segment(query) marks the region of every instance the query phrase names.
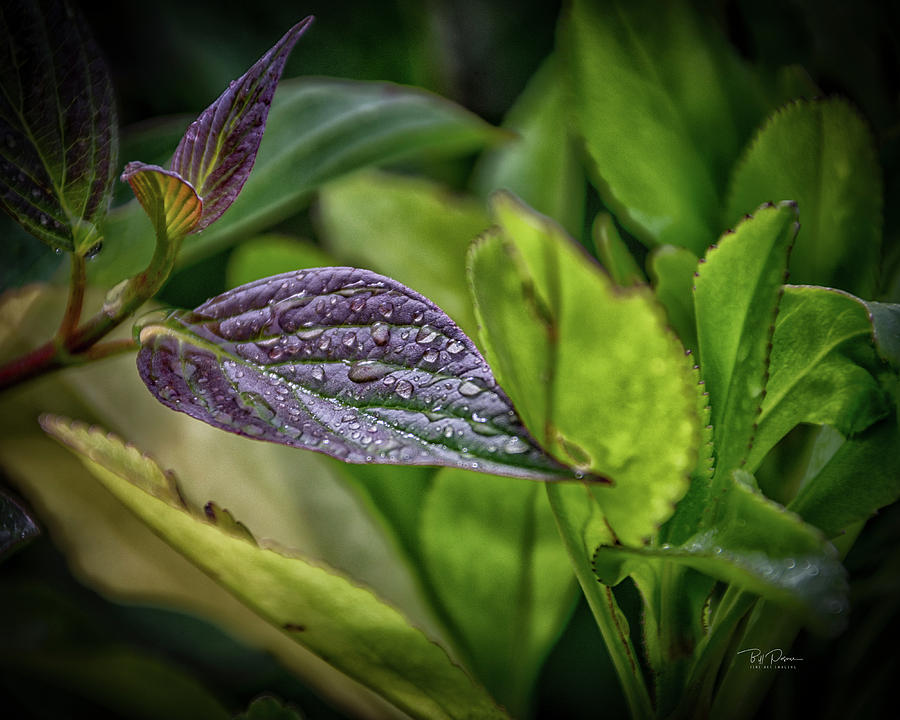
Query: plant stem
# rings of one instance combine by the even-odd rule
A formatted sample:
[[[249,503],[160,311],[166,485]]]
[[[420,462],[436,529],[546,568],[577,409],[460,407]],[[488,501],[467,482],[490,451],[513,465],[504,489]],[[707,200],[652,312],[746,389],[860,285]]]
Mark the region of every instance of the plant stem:
[[[84,257],[74,252],[71,256],[71,270],[68,303],[57,334],[57,339],[60,344],[67,347],[70,339],[81,317],[86,285],[86,265]]]
[[[573,568],[602,636],[618,678],[632,718],[636,720],[645,720],[653,717],[654,713],[648,690],[624,619],[610,587],[601,584],[592,569],[589,559],[593,543],[585,540],[590,523],[595,520],[590,514],[596,503],[588,491],[586,499],[578,504],[583,516],[577,524],[563,494],[585,489],[574,485],[564,487],[558,483],[545,483],[546,491],[562,538],[573,564]]]
[[[146,269],[110,291],[102,309],[81,325],[77,326],[81,313],[86,283],[85,276],[85,260],[74,254],[68,303],[58,332],[55,338],[23,356],[15,359],[0,368],[0,391],[50,371],[77,365],[131,349],[136,346],[132,341],[112,343],[99,352],[91,351],[94,345],[119,325],[159,291],[171,272],[180,246],[180,237],[173,240],[167,238],[164,227],[158,231],[154,254]]]

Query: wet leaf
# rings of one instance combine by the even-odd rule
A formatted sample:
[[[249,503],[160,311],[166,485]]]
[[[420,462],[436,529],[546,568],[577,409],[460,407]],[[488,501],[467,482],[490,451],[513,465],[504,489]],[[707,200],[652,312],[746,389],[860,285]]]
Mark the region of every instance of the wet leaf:
[[[800,613],[806,613],[808,622],[819,629],[833,632],[844,624],[848,607],[846,575],[835,551],[818,530],[764,496],[754,488],[755,480],[748,473],[738,470],[732,474],[718,499],[714,519],[707,528],[679,545],[665,545],[648,548],[599,547],[595,556],[595,569],[602,582],[615,585],[646,563],[656,567],[667,561],[688,567],[720,580],[737,585]]]
[[[35,236],[53,248],[83,254],[95,252],[102,238],[100,226],[107,212],[117,161],[117,125],[114,98],[108,70],[82,17],[64,0],[43,0],[39,2],[16,0],[4,4],[0,14],[0,206]]]
[[[178,551],[207,572],[266,621],[355,680],[368,687],[415,718],[507,717],[484,690],[451,660],[444,650],[391,606],[379,599],[371,590],[354,583],[328,566],[260,547],[228,533],[193,514],[143,491],[142,486],[154,486],[162,471],[144,462],[133,462],[121,439],[56,416],[43,416],[42,425],[49,434],[73,450],[105,488]]]
[[[21,502],[0,487],[0,561],[41,533],[40,529],[30,513]]]
[[[240,287],[212,299],[192,312],[176,311],[160,322],[145,324],[140,331],[139,374],[161,403],[229,432],[328,454],[348,462],[448,466],[539,479],[572,478],[572,472],[543,453],[524,429],[511,404],[470,339],[432,302],[397,282],[368,271],[351,268],[321,268],[280,275]]]

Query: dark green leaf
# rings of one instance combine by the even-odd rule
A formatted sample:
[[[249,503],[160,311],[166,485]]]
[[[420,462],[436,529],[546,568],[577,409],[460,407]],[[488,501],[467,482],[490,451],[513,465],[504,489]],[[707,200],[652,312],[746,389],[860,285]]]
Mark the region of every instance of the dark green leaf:
[[[810,523],[820,528],[829,537],[835,537],[855,522],[868,519],[874,512],[900,499],[900,437],[895,416],[881,421],[857,437],[846,440],[838,449],[816,476],[808,480],[788,507]]]
[[[476,682],[450,660],[443,648],[411,624],[401,613],[378,598],[371,590],[352,581],[326,565],[263,548],[225,532],[175,504],[148,494],[141,487],[155,487],[162,472],[150,459],[134,460],[135,453],[116,437],[58,417],[44,416],[41,423],[48,433],[74,451],[105,488],[167,542],[210,575],[274,627],[415,718],[505,718],[505,714]]]
[[[592,488],[613,531],[624,544],[640,544],[653,535],[687,489],[688,477],[696,462],[699,437],[695,381],[682,347],[666,328],[662,311],[646,287],[618,289],[598,265],[555,223],[518,203],[511,195],[495,195],[494,209],[500,228],[474,245],[470,255],[471,284],[488,359],[513,398],[526,426],[554,456],[585,471],[610,478],[612,484]]]
[[[774,114],[759,132],[732,175],[726,221],[731,224],[763,202],[788,199],[797,201],[802,228],[791,256],[791,279],[795,282],[841,287],[864,297],[873,295],[881,243],[882,209],[882,191],[881,174],[871,133],[858,113],[843,99],[795,102]]]
[[[862,301],[869,311],[878,355],[896,371],[900,372],[900,305],[884,303]]]
[[[142,347],[138,355],[138,369],[149,389],[167,406],[225,430],[245,436],[321,452],[349,462],[448,466],[541,479],[571,478],[573,473],[544,454],[529,436],[472,341],[432,302],[389,278],[355,268],[318,268],[269,278],[237,288],[211,300],[191,312],[174,312],[161,322],[145,324],[140,333]]]
[[[731,49],[716,27],[686,2],[616,1],[599,3],[582,0],[574,2],[560,38],[572,85],[570,96],[577,126],[595,166],[599,190],[624,227],[648,245],[671,244],[686,247],[699,255],[719,232],[722,194],[731,167],[766,105],[754,78]]]
[[[847,436],[858,433],[889,412],[889,402],[874,375],[879,366],[873,347],[873,326],[864,303],[841,291],[810,286],[786,286],[776,322],[772,345],[769,377],[757,424],[757,431],[747,461],[748,470],[754,470],[773,446],[799,423],[828,424]]]
[[[713,509],[714,516],[706,528],[683,544],[643,548],[599,547],[595,559],[595,568],[602,582],[613,585],[637,571],[647,562],[658,569],[666,561],[688,567],[726,582],[732,583],[800,612],[809,613],[809,621],[818,628],[834,631],[844,622],[847,608],[845,573],[834,550],[817,529],[768,499],[753,487],[755,479],[739,469],[728,480]]]
[[[107,68],[81,15],[64,0],[43,0],[39,2],[16,0],[4,4],[0,14],[0,199],[0,205],[35,236],[55,249],[85,254],[95,252],[103,236],[99,226],[105,217],[116,170],[117,128],[114,97]]]
[[[0,559],[4,558],[40,534],[40,528],[22,503],[0,486]]]
[[[325,182],[359,168],[422,156],[450,156],[474,151],[506,135],[456,105],[429,93],[386,83],[368,83],[326,79],[305,79],[282,82],[275,98],[252,174],[229,212],[201,234],[190,235],[179,256],[179,263],[188,264],[266,229],[306,207],[312,192]],[[92,265],[92,281],[109,285],[144,269],[153,249],[154,236],[137,205],[127,205],[111,214],[104,252]]]

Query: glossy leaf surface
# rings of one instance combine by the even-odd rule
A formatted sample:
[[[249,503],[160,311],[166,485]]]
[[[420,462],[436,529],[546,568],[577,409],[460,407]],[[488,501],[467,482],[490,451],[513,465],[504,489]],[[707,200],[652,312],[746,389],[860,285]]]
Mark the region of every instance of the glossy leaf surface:
[[[369,687],[412,716],[421,718],[506,717],[481,688],[451,661],[443,649],[414,627],[395,609],[381,601],[369,589],[358,586],[330,568],[264,548],[226,532],[186,509],[179,495],[171,492],[161,478],[167,477],[155,463],[115,437],[57,417],[44,416],[43,428],[74,451],[108,490],[171,545],[209,573],[264,619],[356,680]]]
[[[31,515],[21,502],[7,492],[0,485],[0,560],[40,534],[40,529]]]
[[[655,532],[687,489],[688,475],[694,467],[699,436],[695,382],[681,346],[666,328],[663,313],[647,288],[617,289],[605,273],[555,223],[523,206],[510,195],[496,195],[493,208],[501,230],[484,236],[470,253],[471,281],[484,344],[491,364],[513,397],[527,427],[553,455],[561,460],[612,480],[612,485],[594,487],[595,496],[616,536],[625,544],[640,544]]]
[[[231,244],[265,230],[306,207],[312,192],[324,183],[359,168],[413,158],[437,156],[452,156],[474,151],[506,136],[459,106],[423,91],[390,84],[315,78],[281,82],[275,97],[253,171],[230,211],[202,233],[188,236],[180,252],[179,264],[190,264]],[[108,286],[145,268],[154,248],[154,235],[136,202],[117,209],[110,217],[103,252],[92,264],[91,281]]]
[[[834,550],[818,530],[762,495],[754,486],[753,477],[743,471],[735,471],[726,484],[715,508],[715,517],[708,528],[679,546],[666,545],[650,548],[599,547],[595,559],[595,569],[603,583],[615,584],[636,571],[644,563],[673,562],[736,585],[808,615],[809,621],[821,629],[834,630],[842,625],[847,608],[845,573]]]
[[[852,296],[837,290],[810,286],[786,286],[775,325],[768,382],[757,423],[757,432],[747,462],[748,469],[754,470],[773,446],[800,422],[831,425],[844,435],[852,435],[860,432],[889,412],[889,400],[876,379],[879,363],[875,355],[873,325],[865,304]]]
[[[288,56],[301,35],[313,20],[308,17],[293,27],[239,79],[232,82],[220,97],[204,111],[187,129],[172,158],[171,169],[191,184],[203,201],[203,212],[196,229],[201,231],[219,218],[238,196],[253,167],[266,124],[270,106]]]
[[[146,384],[163,404],[230,432],[328,454],[348,462],[451,466],[542,479],[573,477],[571,472],[544,454],[530,437],[472,341],[433,303],[393,280],[368,271],[351,268],[318,268],[269,278],[232,290],[189,312],[174,312],[161,323],[147,324],[140,331],[142,347],[138,355],[138,369]]]
[[[99,226],[105,216],[116,171],[117,125],[113,93],[108,70],[81,15],[63,0],[17,1],[4,4],[0,14],[0,196],[0,205],[32,234],[55,249],[84,254],[95,251],[102,238]]]
[[[791,259],[791,278],[793,282],[840,287],[868,298],[875,290],[876,268],[881,242],[882,189],[880,170],[872,136],[863,119],[845,100],[835,99],[795,102],[774,114],[759,132],[734,171],[731,182],[726,221],[733,223],[765,201],[793,200],[798,204],[801,228]]]

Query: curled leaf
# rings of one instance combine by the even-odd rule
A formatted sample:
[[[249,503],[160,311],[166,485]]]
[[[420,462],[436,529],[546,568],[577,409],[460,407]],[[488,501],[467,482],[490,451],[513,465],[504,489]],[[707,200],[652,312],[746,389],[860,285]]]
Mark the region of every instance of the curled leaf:
[[[203,204],[193,187],[177,174],[157,166],[144,164],[139,162],[132,162],[127,165],[122,175],[122,179],[130,184],[138,200],[150,218],[158,237],[164,236],[170,240],[178,239],[192,232],[196,227],[201,217]]]
[[[247,284],[208,301],[193,311],[176,311],[160,322],[145,324],[140,331],[139,373],[152,393],[167,406],[225,430],[250,437],[321,452],[349,462],[448,466],[537,479],[570,479],[574,473],[545,454],[531,438],[473,342],[431,301],[389,278],[356,268],[336,267],[292,272]]]

